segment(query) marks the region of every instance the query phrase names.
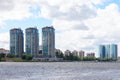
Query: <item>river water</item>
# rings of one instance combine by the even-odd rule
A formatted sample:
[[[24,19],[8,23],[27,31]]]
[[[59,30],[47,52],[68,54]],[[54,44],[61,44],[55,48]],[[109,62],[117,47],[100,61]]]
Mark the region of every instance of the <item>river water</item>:
[[[118,62],[48,62],[50,63],[46,62],[16,62],[0,62],[0,80],[120,80],[120,63]]]

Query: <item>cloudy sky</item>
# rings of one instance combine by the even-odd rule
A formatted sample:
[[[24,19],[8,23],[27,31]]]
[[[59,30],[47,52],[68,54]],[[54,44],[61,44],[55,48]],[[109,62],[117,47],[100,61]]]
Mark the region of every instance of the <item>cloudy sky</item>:
[[[56,31],[56,48],[58,48],[65,52],[66,49],[73,50],[84,50],[87,52],[96,52],[96,55],[98,55],[98,45],[103,44],[110,44],[114,43],[120,45],[120,0],[0,0],[0,47],[2,48],[9,49],[9,30],[12,28],[20,28],[25,32],[26,27],[32,27],[36,26],[39,30],[40,40],[40,46],[41,44],[41,28],[46,26],[50,26],[53,25]]]

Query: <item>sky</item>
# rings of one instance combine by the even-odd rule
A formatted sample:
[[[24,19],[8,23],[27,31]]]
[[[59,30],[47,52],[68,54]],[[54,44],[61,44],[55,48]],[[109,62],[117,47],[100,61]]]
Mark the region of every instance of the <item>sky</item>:
[[[95,52],[97,57],[99,55],[98,52],[98,46],[102,44],[116,44],[118,45],[118,49],[120,49],[119,44],[120,46],[120,0],[0,0],[0,48],[10,49],[9,48],[9,30],[13,28],[21,28],[25,35],[25,29],[29,27],[37,27],[39,31],[40,39],[40,46],[42,42],[41,40],[42,38],[41,28],[46,26],[50,26],[52,25],[55,29],[55,45],[57,49],[61,49],[63,52],[68,49],[69,50],[74,51],[72,50],[76,50],[78,51],[83,50],[87,52]],[[119,50],[118,53],[120,52]]]

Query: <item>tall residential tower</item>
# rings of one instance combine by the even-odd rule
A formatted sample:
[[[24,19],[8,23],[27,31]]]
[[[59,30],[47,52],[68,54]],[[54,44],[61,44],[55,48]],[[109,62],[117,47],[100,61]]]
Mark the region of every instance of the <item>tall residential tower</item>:
[[[55,56],[55,28],[54,30],[53,26],[47,27],[49,26],[42,28],[42,42],[43,52],[43,56],[46,57],[50,57],[54,58]]]
[[[10,54],[12,54],[16,56],[20,56],[19,57],[24,53],[24,42],[23,31],[22,30],[18,28],[13,28],[15,29],[11,29],[10,32]]]
[[[39,36],[38,29],[37,28],[29,27],[31,28],[27,28],[26,31],[26,54],[29,55],[29,54],[35,56],[35,58],[38,54],[39,50]]]

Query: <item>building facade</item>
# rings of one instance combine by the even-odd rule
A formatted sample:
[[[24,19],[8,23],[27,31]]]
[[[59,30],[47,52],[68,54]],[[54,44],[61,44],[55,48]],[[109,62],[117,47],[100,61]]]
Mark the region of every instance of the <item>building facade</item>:
[[[29,55],[33,55],[35,57],[38,55],[39,51],[39,36],[38,29],[33,27],[29,27],[31,28],[27,28],[25,32],[26,34],[26,54]]]
[[[0,48],[0,54],[7,54],[5,55],[10,54],[10,51],[3,48]]]
[[[16,56],[21,56],[24,52],[24,42],[23,31],[22,30],[18,28],[13,28],[15,29],[11,29],[10,32],[10,54],[12,54]]]
[[[85,52],[81,50],[80,52],[79,50],[79,54],[80,58],[84,58],[85,54]]]
[[[46,27],[42,28],[42,45],[43,51],[42,52],[44,57],[50,57],[54,58],[55,56],[55,30],[51,25],[50,27]]]
[[[87,53],[87,57],[91,58],[95,58],[95,53]]]
[[[110,45],[105,45],[105,57],[107,58],[111,58],[110,47]]]
[[[100,45],[99,48],[100,59],[101,58],[105,58],[106,57],[105,50],[105,46],[104,45]]]
[[[75,50],[72,52],[73,56],[78,56],[78,52],[79,51]]]
[[[100,58],[117,58],[117,45],[116,44],[113,44],[109,45],[101,45],[99,46],[99,50]]]
[[[64,56],[68,56],[72,53],[71,52],[70,50],[66,50],[64,53]]]
[[[117,58],[118,54],[117,55],[118,51],[117,53],[118,49],[117,51],[117,45],[115,44],[111,44],[110,47],[110,51],[112,59],[113,58]]]

